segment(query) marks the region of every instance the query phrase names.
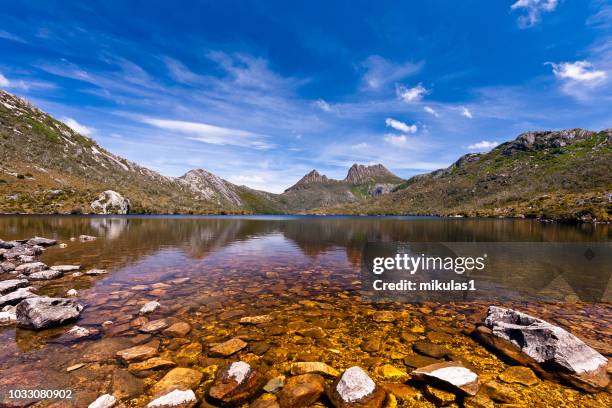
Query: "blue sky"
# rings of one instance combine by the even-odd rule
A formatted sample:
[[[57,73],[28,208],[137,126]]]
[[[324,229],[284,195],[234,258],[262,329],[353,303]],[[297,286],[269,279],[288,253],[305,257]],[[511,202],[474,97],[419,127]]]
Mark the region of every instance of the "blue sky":
[[[122,1],[3,1],[0,20],[0,87],[26,98],[116,153],[167,175],[177,176],[192,168],[204,168],[238,184],[280,193],[313,167],[333,178],[343,178],[351,163],[382,163],[403,178],[446,166],[467,152],[486,150],[527,130],[581,127],[598,130],[612,126],[612,2],[597,0],[428,1],[418,2],[367,1],[257,1],[188,2]]]

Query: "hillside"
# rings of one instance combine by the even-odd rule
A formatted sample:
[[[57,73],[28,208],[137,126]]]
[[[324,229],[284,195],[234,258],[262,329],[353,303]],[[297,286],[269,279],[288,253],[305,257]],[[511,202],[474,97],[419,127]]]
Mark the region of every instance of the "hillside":
[[[359,203],[370,197],[384,195],[404,181],[380,164],[369,166],[354,164],[348,171],[347,176],[342,180],[334,180],[313,170],[307,174],[294,185],[285,190],[281,195],[279,199],[283,206],[291,212],[302,212],[316,208],[333,206],[338,204],[353,203]]]
[[[202,170],[190,172],[179,178],[167,177],[108,152],[93,140],[78,133],[22,99],[0,90],[0,213],[87,213],[92,212],[91,204],[102,191],[114,190],[130,200],[130,212],[141,213],[178,213],[273,212],[278,211],[269,194],[234,185]]]
[[[320,214],[400,214],[533,217],[564,220],[612,221],[612,129],[596,132],[580,129],[530,132],[522,134],[512,141],[500,145],[488,153],[465,155],[448,168],[413,177],[400,185],[391,193],[378,198],[372,198],[360,203],[351,203],[321,208],[311,211]]]

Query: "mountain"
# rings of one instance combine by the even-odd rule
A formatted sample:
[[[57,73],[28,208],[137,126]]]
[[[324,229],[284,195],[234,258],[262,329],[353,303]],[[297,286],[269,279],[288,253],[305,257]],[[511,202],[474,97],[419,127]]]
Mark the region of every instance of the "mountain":
[[[234,185],[202,170],[191,171],[179,178],[167,177],[111,153],[100,146],[92,139],[82,135],[20,98],[0,90],[0,213],[20,212],[25,213],[92,212],[91,204],[103,191],[114,190],[130,201],[130,212],[143,213],[209,213],[232,212],[278,212],[277,205],[273,200],[273,195]]]
[[[580,129],[570,129],[560,131],[538,131],[522,133],[515,140],[504,143],[487,153],[464,155],[448,168],[413,177],[400,185],[392,193],[375,198],[370,198],[358,204],[352,203],[329,206],[311,211],[315,213],[336,214],[401,214],[532,217],[563,220],[612,221],[612,129],[596,132]]]
[[[382,165],[378,164],[369,166],[353,164],[343,180],[332,179],[313,170],[307,174],[294,185],[285,190],[279,197],[280,203],[290,212],[302,212],[318,208],[323,208],[346,203],[358,203],[369,197],[382,195],[388,193],[391,189],[400,184],[403,180],[392,173]]]

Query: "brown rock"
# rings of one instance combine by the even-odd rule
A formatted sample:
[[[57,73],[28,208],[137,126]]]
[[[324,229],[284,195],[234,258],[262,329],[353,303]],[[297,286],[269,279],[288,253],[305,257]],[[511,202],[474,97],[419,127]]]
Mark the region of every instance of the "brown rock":
[[[503,381],[507,383],[517,383],[528,386],[532,386],[538,383],[539,380],[533,371],[527,367],[519,366],[511,366],[499,375],[499,378]]]
[[[427,384],[424,389],[425,396],[435,404],[442,407],[450,405],[456,400],[456,395],[451,392],[433,387]]]
[[[173,361],[158,357],[154,357],[149,359],[142,362],[129,364],[128,371],[133,373],[148,370],[160,369],[167,368],[171,368],[177,365]]]
[[[184,337],[191,331],[191,327],[188,323],[184,322],[178,322],[173,324],[169,327],[163,330],[163,335],[170,337]]]
[[[323,377],[317,374],[304,374],[289,378],[286,382],[286,384],[278,394],[280,406],[282,408],[296,408],[307,407],[316,402],[323,393],[325,389],[325,381]]]
[[[423,367],[429,365],[437,363],[442,362],[442,360],[436,359],[430,357],[424,356],[417,354],[413,355],[409,355],[404,358],[404,364],[410,367],[415,368]]]
[[[193,390],[197,388],[201,381],[203,375],[200,371],[193,369],[181,367],[177,367],[168,372],[163,378],[152,387],[152,394],[155,396],[168,393],[174,390]]]
[[[320,362],[297,362],[292,364],[290,370],[292,375],[299,375],[311,373],[314,374],[318,374],[331,377],[335,377],[340,374],[337,370],[324,363]]]
[[[165,319],[157,319],[159,320],[154,320],[142,325],[139,329],[141,332],[148,333],[153,333],[158,332],[168,327],[169,325],[168,321]]]
[[[144,360],[150,358],[154,356],[158,353],[158,347],[154,346],[150,343],[138,346],[118,351],[116,354],[117,357],[127,363],[135,362]]]
[[[208,354],[213,357],[226,357],[231,355],[241,350],[247,346],[247,343],[242,340],[238,338],[233,338],[225,342],[217,345],[211,348]]]
[[[418,390],[410,386],[403,384],[391,383],[386,384],[382,384],[381,386],[385,391],[394,395],[398,398],[403,399],[409,399],[414,397],[420,394]]]
[[[485,384],[483,388],[486,393],[493,401],[504,404],[518,402],[521,398],[519,394],[510,387],[506,385],[494,381],[490,381]]]
[[[265,378],[260,372],[254,369],[246,362],[240,361],[229,364],[219,369],[216,374],[215,379],[208,393],[209,397],[215,402],[222,404],[228,404],[237,405],[253,398],[258,394],[265,383]]]
[[[424,341],[420,341],[413,344],[413,349],[420,354],[434,358],[441,358],[450,352],[446,348],[430,342]]]
[[[382,345],[380,337],[376,336],[377,337],[372,337],[368,338],[362,343],[361,348],[364,352],[372,353],[380,351]]]
[[[112,381],[112,395],[119,399],[123,399],[132,398],[145,392],[145,388],[144,381],[134,376],[127,371],[122,369],[118,369],[114,371]]]
[[[373,316],[373,320],[377,322],[386,322],[388,323],[393,322],[396,320],[396,316],[394,312],[392,311],[376,311]]]

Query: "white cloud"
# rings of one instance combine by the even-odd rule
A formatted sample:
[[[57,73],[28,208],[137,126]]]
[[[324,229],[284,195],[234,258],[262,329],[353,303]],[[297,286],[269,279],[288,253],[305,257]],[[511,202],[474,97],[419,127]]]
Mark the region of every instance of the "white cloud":
[[[405,102],[415,102],[421,100],[424,96],[430,92],[419,83],[419,84],[414,87],[410,88],[406,88],[405,86],[401,85],[396,85],[396,94],[399,98]]]
[[[462,107],[461,110],[461,115],[470,119],[474,118],[471,112],[468,108],[464,107]]]
[[[541,19],[542,13],[551,12],[555,10],[559,2],[558,0],[519,0],[511,5],[511,10],[522,10],[526,12],[526,15],[519,16],[518,21],[520,28],[527,28],[536,25]]]
[[[265,182],[264,178],[261,177],[257,175],[237,175],[233,176],[230,176],[229,179],[232,183],[239,184],[239,185],[246,184],[260,184]]]
[[[243,130],[223,127],[198,122],[194,122],[143,117],[141,121],[152,126],[162,129],[186,134],[190,135],[187,139],[215,145],[231,145],[247,147],[251,147],[257,149],[266,149],[274,147],[265,141],[263,136],[255,133]]]
[[[8,87],[10,86],[10,82],[4,75],[0,74],[0,86],[4,87]]]
[[[408,139],[407,139],[405,135],[386,134],[383,139],[388,143],[394,146],[399,147],[405,147],[407,144]]]
[[[435,110],[429,106],[425,106],[424,108],[425,112],[426,112],[436,117],[439,117],[439,113]]]
[[[361,65],[365,70],[362,80],[364,87],[371,90],[377,90],[392,82],[397,81],[420,71],[423,65],[422,63],[414,63],[410,62],[400,63],[395,63],[377,55],[370,55]]]
[[[607,76],[606,72],[601,70],[597,70],[593,68],[592,64],[586,61],[577,61],[572,63],[567,62],[558,64],[554,63],[547,63],[552,66],[555,77],[562,80],[569,80],[592,83],[601,83]]]
[[[314,102],[315,106],[322,110],[326,112],[331,112],[332,110],[332,109],[331,105],[324,100],[322,99],[318,99],[318,100]]]
[[[406,123],[391,118],[387,118],[385,121],[386,126],[387,126],[405,133],[414,133],[417,131],[417,127],[415,124],[411,125],[407,125]]]
[[[74,119],[65,117],[62,120],[66,125],[76,132],[82,135],[88,136],[92,135],[95,131],[95,129],[90,127],[88,127],[79,123]]]
[[[494,141],[484,141],[485,140],[469,145],[468,148],[469,150],[478,151],[488,151],[492,149],[498,145],[498,143]]]

